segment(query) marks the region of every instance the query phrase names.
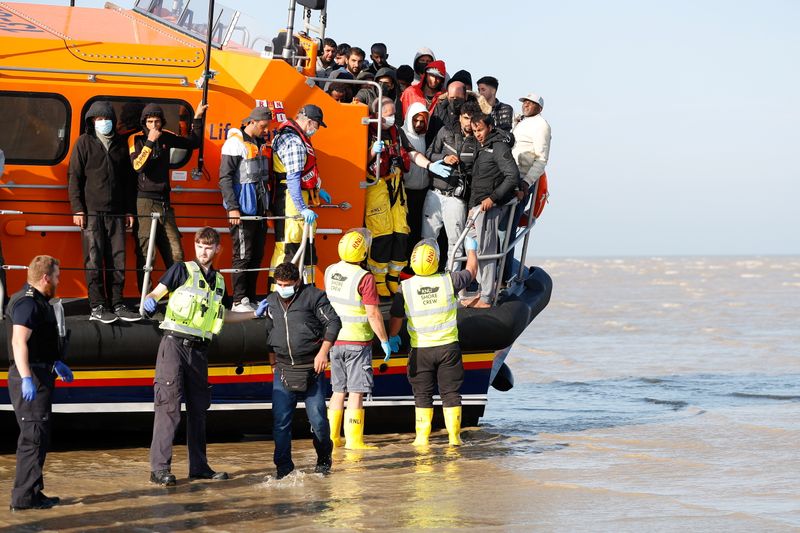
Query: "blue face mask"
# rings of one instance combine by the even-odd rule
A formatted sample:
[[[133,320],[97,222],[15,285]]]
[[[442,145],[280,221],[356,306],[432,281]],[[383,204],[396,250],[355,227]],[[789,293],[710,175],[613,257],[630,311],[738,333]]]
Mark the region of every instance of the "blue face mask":
[[[95,121],[95,128],[96,132],[102,135],[109,135],[112,130],[112,121],[107,119],[104,119]]]
[[[284,287],[276,284],[276,289],[280,297],[286,299],[290,298],[294,295],[295,291],[295,285]]]

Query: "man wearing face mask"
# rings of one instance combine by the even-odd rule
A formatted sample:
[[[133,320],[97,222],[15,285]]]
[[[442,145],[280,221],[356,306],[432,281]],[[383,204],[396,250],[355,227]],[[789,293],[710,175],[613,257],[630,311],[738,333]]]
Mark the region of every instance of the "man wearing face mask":
[[[403,116],[407,114],[409,106],[415,102],[420,102],[426,105],[430,113],[432,112],[436,105],[439,96],[443,94],[444,84],[447,75],[445,61],[438,60],[428,63],[422,76],[419,83],[412,86],[405,90],[401,96],[401,100],[403,105]]]
[[[269,203],[267,185],[269,177],[269,162],[266,142],[263,135],[268,128],[273,115],[267,107],[255,107],[243,121],[240,129],[234,128],[229,130],[221,154],[219,186],[223,196],[223,205],[227,211],[232,241],[233,254],[232,267],[236,269],[255,269],[261,267],[267,230],[265,222],[261,220],[242,220],[241,216],[266,216]],[[258,272],[232,273],[234,312],[254,312]]]
[[[451,79],[448,83],[446,95],[441,95],[437,104],[431,115],[430,124],[427,134],[426,140],[431,144],[442,127],[448,127],[454,129],[458,127],[461,108],[467,97],[465,84],[460,81]]]
[[[318,171],[316,154],[310,139],[321,127],[325,127],[322,109],[314,104],[307,104],[300,109],[294,120],[288,120],[281,124],[276,132],[272,142],[273,157],[272,162],[276,188],[274,210],[276,216],[294,217],[300,214],[302,221],[291,218],[275,221],[275,235],[276,243],[271,262],[273,268],[282,263],[292,260],[302,242],[304,224],[310,226],[309,239],[316,230],[316,222],[317,214],[310,208],[320,204],[320,199],[326,203],[331,203],[331,197],[321,186],[322,182]],[[302,274],[311,282],[317,259],[313,242],[307,242],[305,259],[306,271]],[[270,288],[274,290],[274,280],[270,278]]]
[[[325,397],[328,386],[325,374],[329,352],[342,327],[342,322],[323,291],[313,286],[301,284],[297,266],[288,262],[277,265],[274,271],[276,290],[267,296],[268,314],[266,318],[267,350],[273,370],[272,412],[273,416],[273,434],[275,443],[274,462],[277,468],[277,478],[281,479],[294,470],[291,454],[291,425],[297,402],[304,401],[308,417],[313,433],[313,444],[317,454],[315,473],[328,474],[332,465],[331,453],[333,446],[326,409]]]
[[[408,262],[407,243],[410,230],[407,219],[407,199],[403,184],[403,174],[409,171],[412,163],[437,175],[448,176],[451,169],[441,162],[432,164],[423,153],[414,148],[403,131],[395,125],[395,109],[393,100],[384,97],[381,106],[372,105],[372,117],[381,117],[381,141],[377,142],[377,126],[371,122],[369,130],[369,142],[370,150],[368,164],[365,223],[373,238],[368,264],[370,270],[374,275],[379,296],[388,297],[397,292],[400,274]]]
[[[414,79],[412,84],[418,83],[424,75],[427,65],[436,59],[434,52],[430,48],[422,47],[416,53],[412,66],[414,73]]]
[[[127,143],[116,131],[116,114],[110,102],[96,101],[89,108],[85,116],[85,132],[78,138],[70,156],[68,175],[68,193],[73,214],[73,223],[81,228],[89,301],[91,309],[90,319],[111,324],[118,319],[135,322],[142,317],[127,309],[123,302],[122,294],[125,280],[125,230],[132,228],[136,211],[136,176],[129,158]]]

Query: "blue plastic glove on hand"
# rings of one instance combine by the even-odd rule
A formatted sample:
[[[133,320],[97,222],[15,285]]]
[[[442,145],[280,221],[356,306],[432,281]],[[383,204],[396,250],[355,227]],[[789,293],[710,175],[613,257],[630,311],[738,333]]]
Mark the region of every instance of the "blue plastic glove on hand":
[[[149,297],[144,300],[143,308],[146,312],[151,314],[155,312],[157,308],[157,302],[153,297]]]
[[[36,388],[33,382],[32,377],[22,377],[22,396],[24,400],[29,402],[34,400],[36,396]]]
[[[372,146],[371,150],[372,154],[377,154],[381,153],[384,149],[384,141],[380,140],[382,141],[375,141]]]
[[[265,299],[260,302],[259,303],[255,312],[255,316],[258,318],[262,318],[266,315],[267,309],[269,305],[266,299]]]
[[[324,189],[320,189],[318,193],[318,194],[320,198],[324,203],[328,204],[332,203],[332,198],[330,194]]]
[[[472,237],[468,236],[466,236],[463,243],[466,251],[477,251],[478,245],[478,243],[476,239]]]
[[[401,345],[401,341],[400,337],[397,335],[389,338],[389,342],[391,351],[395,353],[399,351]]]
[[[439,160],[429,165],[428,170],[433,173],[441,177],[449,177],[452,171],[451,167],[445,164],[443,160]]]
[[[72,382],[74,378],[73,373],[69,367],[62,361],[55,361],[54,369],[56,373],[64,382],[68,383]]]
[[[317,214],[309,208],[305,208],[307,209],[302,210],[300,214],[303,218],[306,224],[313,224],[317,217]]]
[[[381,341],[381,347],[385,354],[384,360],[385,362],[389,360],[392,352],[391,346],[389,341]]]

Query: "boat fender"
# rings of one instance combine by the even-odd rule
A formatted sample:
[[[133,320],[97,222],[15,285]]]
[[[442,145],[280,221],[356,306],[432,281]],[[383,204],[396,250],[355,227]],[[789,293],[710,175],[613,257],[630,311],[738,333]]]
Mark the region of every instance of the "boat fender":
[[[507,364],[503,363],[491,384],[496,390],[503,392],[509,391],[514,385],[514,378],[512,373]]]

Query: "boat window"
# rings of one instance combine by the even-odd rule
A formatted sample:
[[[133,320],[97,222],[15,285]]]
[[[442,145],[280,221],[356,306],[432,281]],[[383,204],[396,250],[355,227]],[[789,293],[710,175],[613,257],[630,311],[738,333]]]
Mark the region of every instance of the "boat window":
[[[18,92],[0,91],[0,147],[5,153],[6,162],[12,164],[54,165],[61,161],[66,155],[69,144],[69,127],[71,111],[68,101],[60,95],[50,93]]]
[[[99,96],[88,100],[81,111],[81,133],[85,132],[85,115],[92,103],[96,101],[106,101],[111,103],[117,116],[117,132],[126,139],[132,134],[141,131],[141,112],[147,103],[157,103],[164,112],[166,124],[165,129],[182,136],[188,135],[191,130],[194,110],[187,102],[173,99],[144,98],[111,96]],[[170,152],[170,168],[180,168],[187,163],[191,155],[191,150],[172,148]]]

